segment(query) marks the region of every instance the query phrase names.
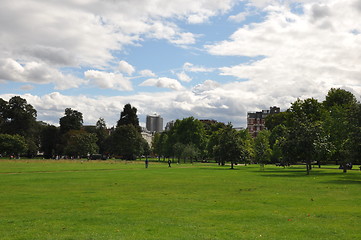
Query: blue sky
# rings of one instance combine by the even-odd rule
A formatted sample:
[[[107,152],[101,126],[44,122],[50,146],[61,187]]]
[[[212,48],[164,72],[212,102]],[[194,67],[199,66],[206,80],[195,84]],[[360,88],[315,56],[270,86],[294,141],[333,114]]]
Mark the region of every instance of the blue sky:
[[[209,118],[224,122],[232,122],[235,127],[246,127],[246,112],[267,109],[271,106],[279,106],[285,111],[296,98],[314,97],[322,101],[328,90],[333,87],[340,87],[350,91],[360,100],[361,90],[361,26],[361,0],[322,0],[318,1],[304,0],[198,0],[121,0],[115,1],[81,0],[48,1],[32,0],[3,0],[0,15],[0,97],[7,100],[13,96],[20,95],[38,110],[38,119],[56,125],[64,113],[64,109],[70,107],[83,113],[84,124],[94,124],[102,116],[109,127],[115,124],[124,105],[129,103],[137,108],[140,121],[144,126],[146,114],[157,113],[164,117],[164,122],[191,116],[202,119]]]

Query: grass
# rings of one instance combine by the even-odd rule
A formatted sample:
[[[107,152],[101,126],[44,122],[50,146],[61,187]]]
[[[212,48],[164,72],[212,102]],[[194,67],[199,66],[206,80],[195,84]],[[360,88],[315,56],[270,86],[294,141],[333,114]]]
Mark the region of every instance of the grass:
[[[257,165],[237,166],[235,170],[213,164],[174,164],[169,169],[166,163],[151,163],[147,170],[143,162],[106,161],[53,161],[1,160],[0,165],[0,239],[77,239],[85,240],[96,239],[265,239],[358,239],[361,235],[361,175],[360,171],[353,170],[345,174],[334,167],[329,168],[313,169],[310,176],[306,176],[304,166],[295,166],[285,169],[267,165],[262,173]]]

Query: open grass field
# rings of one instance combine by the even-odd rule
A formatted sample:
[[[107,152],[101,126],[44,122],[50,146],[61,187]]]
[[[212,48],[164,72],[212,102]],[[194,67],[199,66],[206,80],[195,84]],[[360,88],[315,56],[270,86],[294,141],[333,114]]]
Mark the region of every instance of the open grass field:
[[[297,239],[361,239],[361,171],[353,170],[344,175],[336,166],[318,169],[314,168],[310,176],[306,176],[304,166],[294,166],[286,169],[268,165],[262,173],[257,165],[242,166],[238,165],[235,170],[213,164],[174,164],[169,169],[166,163],[150,163],[149,169],[145,169],[142,162],[105,161],[101,162],[61,161],[52,161],[0,160],[0,239],[96,240],[101,239],[155,239]]]

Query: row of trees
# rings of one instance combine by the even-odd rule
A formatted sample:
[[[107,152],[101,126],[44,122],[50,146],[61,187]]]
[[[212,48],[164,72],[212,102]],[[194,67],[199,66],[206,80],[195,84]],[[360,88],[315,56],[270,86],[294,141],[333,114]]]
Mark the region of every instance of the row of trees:
[[[64,116],[59,119],[59,127],[36,121],[36,110],[21,97],[16,96],[7,101],[0,99],[0,153],[10,155],[26,154],[31,157],[41,150],[46,158],[65,155],[75,157],[98,153],[105,155],[117,156],[126,159],[133,159],[137,156],[152,154],[161,158],[171,158],[177,161],[207,161],[212,158],[222,165],[229,161],[233,165],[240,162],[244,163],[257,162],[263,167],[268,162],[287,164],[295,162],[302,162],[306,164],[308,174],[313,162],[322,162],[331,161],[341,164],[346,172],[348,163],[360,161],[361,152],[361,106],[352,93],[342,89],[331,89],[322,103],[312,98],[296,101],[284,112],[268,116],[266,120],[267,130],[261,131],[254,140],[246,130],[236,131],[231,124],[225,124],[214,121],[201,121],[192,117],[174,121],[174,125],[170,130],[155,135],[151,149],[146,141],[141,137],[137,109],[128,104],[125,105],[116,126],[110,129],[106,125],[104,119],[100,118],[94,126],[83,126],[83,114],[70,108],[65,109]]]
[[[141,136],[140,132],[139,121],[137,115],[137,109],[128,104],[125,105],[118,122],[115,128],[108,129],[104,120],[100,117],[95,126],[83,126],[83,114],[76,110],[69,108],[65,109],[64,116],[59,119],[59,127],[41,122],[36,120],[37,112],[26,100],[18,96],[14,96],[8,102],[0,98],[0,154],[11,156],[19,156],[24,154],[28,157],[35,157],[39,152],[43,152],[45,158],[52,158],[56,156],[81,157],[87,156],[98,153],[105,155],[114,155],[128,159],[132,159],[137,155],[144,154],[149,154],[149,145]]]
[[[236,131],[231,124],[226,125],[221,123],[202,122],[192,117],[181,120],[177,120],[171,130],[155,135],[153,145],[153,152],[159,156],[181,159],[198,160],[215,159],[218,163],[224,165],[226,161],[231,163],[231,168],[236,163],[241,162],[245,163],[256,162],[263,168],[265,163],[279,163],[285,166],[291,163],[302,162],[307,166],[307,174],[311,169],[312,163],[331,162],[340,163],[345,172],[349,162],[360,162],[361,150],[361,106],[352,93],[342,89],[331,89],[322,103],[313,98],[303,100],[299,99],[293,103],[289,109],[278,114],[269,115],[266,120],[267,129],[259,133],[255,139],[251,138],[247,130]]]

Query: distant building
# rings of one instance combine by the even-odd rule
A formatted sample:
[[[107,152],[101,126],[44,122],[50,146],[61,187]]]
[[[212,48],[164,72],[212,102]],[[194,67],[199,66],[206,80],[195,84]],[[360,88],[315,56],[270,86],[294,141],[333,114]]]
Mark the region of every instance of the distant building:
[[[175,122],[173,119],[172,121],[171,121],[166,124],[165,131],[168,131],[174,126]]]
[[[280,108],[275,106],[271,107],[270,106],[270,110],[263,110],[259,112],[248,112],[247,115],[247,128],[252,137],[256,137],[258,133],[259,132],[265,129],[266,129],[265,124],[265,120],[268,115],[276,114],[280,112]]]
[[[147,115],[146,118],[146,127],[148,131],[153,132],[162,132],[163,130],[163,118],[159,115],[154,114],[152,115]]]
[[[152,148],[152,144],[153,136],[152,132],[148,131],[146,128],[142,127],[141,130],[141,135],[147,142],[150,148],[151,146]]]

